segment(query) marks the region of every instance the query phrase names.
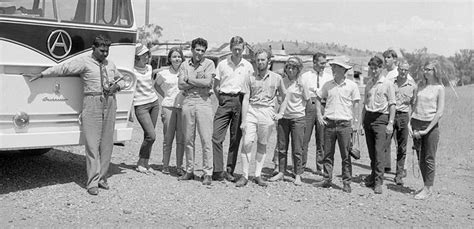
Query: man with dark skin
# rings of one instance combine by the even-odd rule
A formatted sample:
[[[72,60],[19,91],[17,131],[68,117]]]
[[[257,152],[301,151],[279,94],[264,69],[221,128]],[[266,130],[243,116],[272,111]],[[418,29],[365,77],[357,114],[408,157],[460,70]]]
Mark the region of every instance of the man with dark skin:
[[[100,34],[95,38],[92,48],[92,54],[73,59],[68,62],[54,66],[36,74],[24,74],[24,76],[31,77],[30,82],[45,77],[53,77],[71,75],[78,75],[83,79],[84,85],[84,90],[83,109],[80,118],[83,133],[85,137],[85,144],[86,164],[88,180],[87,181],[87,192],[92,195],[98,195],[99,191],[98,188],[109,189],[107,181],[107,173],[113,149],[113,139],[116,111],[117,106],[116,102],[115,93],[125,86],[121,80],[122,76],[114,64],[106,59],[109,53],[109,48],[111,41]]]

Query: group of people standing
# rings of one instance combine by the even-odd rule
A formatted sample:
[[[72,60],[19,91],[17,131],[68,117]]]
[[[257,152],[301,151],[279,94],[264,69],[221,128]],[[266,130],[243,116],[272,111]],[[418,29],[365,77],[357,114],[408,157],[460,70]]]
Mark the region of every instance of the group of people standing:
[[[397,143],[397,167],[394,181],[401,186],[406,173],[404,167],[408,137],[413,136],[425,187],[416,194],[415,199],[425,199],[431,195],[434,177],[436,151],[439,138],[438,124],[444,110],[444,90],[435,63],[426,63],[420,82],[416,83],[408,73],[408,63],[397,60],[397,54],[391,49],[383,53],[384,60],[376,56],[369,60],[369,80],[365,88],[362,112],[358,112],[361,99],[358,84],[346,78],[346,74],[352,67],[343,60],[328,60],[324,53],[313,54],[313,69],[303,73],[303,63],[299,57],[290,57],[285,64],[283,74],[278,74],[269,70],[272,54],[266,49],[257,50],[254,57],[255,67],[242,56],[246,46],[242,37],[236,36],[230,39],[231,55],[218,63],[217,68],[212,61],[203,57],[209,45],[204,38],[196,38],[191,43],[192,58],[186,60],[180,48],[171,48],[168,54],[169,67],[153,70],[149,64],[151,53],[143,44],[136,44],[134,72],[137,78],[134,106],[135,114],[144,132],[144,138],[140,148],[136,171],[147,174],[156,172],[148,165],[153,144],[157,138],[155,129],[160,111],[163,124],[163,174],[170,174],[170,160],[173,142],[176,138],[176,164],[178,180],[194,180],[196,130],[201,140],[204,176],[201,184],[210,185],[213,180],[235,182],[237,187],[246,186],[250,178],[249,169],[254,145],[256,140],[256,167],[253,181],[260,186],[268,186],[262,174],[269,139],[276,125],[277,142],[273,159],[276,171],[268,181],[276,182],[283,179],[287,171],[288,148],[291,140],[291,153],[295,186],[302,184],[301,176],[308,163],[308,146],[314,129],[316,144],[316,173],[324,178],[314,183],[316,187],[328,188],[332,186],[335,146],[337,141],[342,160],[343,192],[351,192],[352,165],[350,153],[353,135],[363,126],[370,160],[371,173],[364,181],[365,186],[373,188],[376,194],[382,193],[383,176],[390,158],[389,148],[393,135]],[[94,42],[92,55],[52,67],[38,74],[25,74],[32,81],[45,76],[80,75],[84,82],[84,104],[82,114],[82,123],[86,139],[86,152],[88,177],[87,190],[90,195],[98,195],[98,188],[109,189],[106,174],[111,155],[115,108],[115,93],[123,87],[120,74],[113,63],[106,60],[110,40],[99,35]],[[242,142],[241,157],[243,174],[237,178],[235,172],[241,138]],[[230,128],[230,142],[225,167],[223,145],[228,128]],[[218,107],[214,114],[211,98],[212,93],[217,97]],[[163,98],[160,106],[157,93]]]

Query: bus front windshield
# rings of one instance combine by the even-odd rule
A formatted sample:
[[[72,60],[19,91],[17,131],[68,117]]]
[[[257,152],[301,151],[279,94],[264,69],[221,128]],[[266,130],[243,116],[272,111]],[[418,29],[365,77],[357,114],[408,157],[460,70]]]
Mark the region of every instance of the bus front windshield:
[[[129,27],[133,26],[133,16],[131,6],[131,0],[58,0],[0,0],[0,18],[3,17],[26,18],[32,19],[53,21],[57,21],[69,23],[90,24],[94,24],[110,26]]]

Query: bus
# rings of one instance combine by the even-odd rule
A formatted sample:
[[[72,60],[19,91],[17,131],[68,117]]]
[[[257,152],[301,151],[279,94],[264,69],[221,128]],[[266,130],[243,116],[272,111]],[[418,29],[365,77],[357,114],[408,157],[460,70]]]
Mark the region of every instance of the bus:
[[[83,55],[91,55],[92,42],[97,35],[104,35],[112,41],[109,51],[108,59],[114,62],[123,76],[127,86],[117,94],[117,110],[114,141],[123,142],[132,139],[132,126],[128,123],[136,82],[136,78],[133,72],[135,45],[137,32],[131,0],[0,0],[0,152],[21,152],[33,154],[42,154],[57,146],[83,145],[85,141],[78,118],[82,110],[83,91],[82,80],[76,75],[47,78],[32,82],[21,74],[28,73],[39,73],[47,68]]]

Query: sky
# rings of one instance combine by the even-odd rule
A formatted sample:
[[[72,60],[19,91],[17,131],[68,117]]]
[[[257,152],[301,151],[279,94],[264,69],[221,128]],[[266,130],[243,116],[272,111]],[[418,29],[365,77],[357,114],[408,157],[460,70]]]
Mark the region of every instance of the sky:
[[[417,1],[397,0],[380,1],[344,0],[227,0],[150,0],[150,23],[158,25],[163,28],[161,41],[183,40],[189,41],[197,37],[203,37],[211,44],[219,44],[229,41],[232,36],[239,35],[250,43],[264,42],[269,40],[278,41],[282,40],[336,43],[354,48],[375,51],[383,51],[389,48],[401,49],[412,51],[426,47],[430,53],[452,56],[460,49],[474,49],[474,4],[472,0]],[[133,0],[135,9],[137,26],[143,26],[145,22],[145,0]]]

